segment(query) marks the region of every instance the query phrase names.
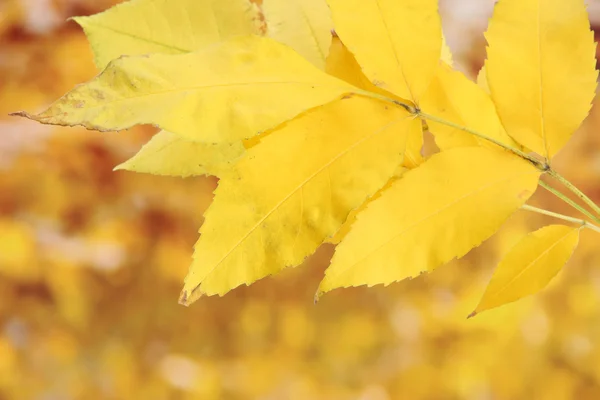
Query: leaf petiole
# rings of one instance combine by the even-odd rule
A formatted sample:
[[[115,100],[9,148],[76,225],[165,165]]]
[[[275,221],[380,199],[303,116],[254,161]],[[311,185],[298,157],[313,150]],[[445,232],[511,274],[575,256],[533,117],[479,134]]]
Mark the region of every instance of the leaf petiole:
[[[557,180],[582,200],[596,212],[600,217],[600,207],[592,200],[587,196],[579,189],[569,181],[556,171],[552,169],[548,170],[549,175]],[[600,223],[600,218],[593,218],[598,222]]]
[[[540,180],[539,185],[563,201],[571,206],[578,211],[597,223],[600,223],[600,219],[592,214],[587,210],[565,195],[556,189],[544,182]]]
[[[600,233],[600,227],[594,225],[584,220],[571,217],[561,214],[528,205],[522,205],[521,209],[549,216],[563,220],[569,222],[578,224],[585,228],[588,228],[599,233]]]
[[[506,150],[511,152],[520,157],[528,161],[542,171],[546,171],[548,168],[547,164],[541,162],[535,158],[527,154],[522,151],[511,146],[509,146],[497,140],[471,129],[440,118],[423,112],[417,109],[416,113],[422,118],[443,124],[459,130],[461,130],[497,145]]]

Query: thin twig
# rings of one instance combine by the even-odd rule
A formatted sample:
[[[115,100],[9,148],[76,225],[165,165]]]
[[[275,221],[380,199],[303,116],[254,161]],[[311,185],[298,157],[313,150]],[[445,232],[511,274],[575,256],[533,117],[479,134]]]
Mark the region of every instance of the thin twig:
[[[580,225],[583,227],[588,228],[597,232],[600,233],[600,228],[584,220],[571,217],[561,214],[528,205],[524,205],[520,207],[525,210],[549,216]]]
[[[580,190],[574,185],[560,174],[556,171],[551,168],[548,172],[549,175],[557,180],[561,183],[582,200],[596,212],[600,217],[600,207]]]
[[[451,127],[463,131],[495,144],[508,151],[528,161],[541,170],[545,172],[548,168],[548,165],[542,162],[518,149],[503,143],[474,130],[437,117],[417,110],[418,115],[425,119],[440,123]]]
[[[600,219],[592,214],[587,210],[565,195],[556,189],[544,182],[540,180],[539,185],[556,196],[557,197],[574,208],[578,211],[597,223],[600,223]]]

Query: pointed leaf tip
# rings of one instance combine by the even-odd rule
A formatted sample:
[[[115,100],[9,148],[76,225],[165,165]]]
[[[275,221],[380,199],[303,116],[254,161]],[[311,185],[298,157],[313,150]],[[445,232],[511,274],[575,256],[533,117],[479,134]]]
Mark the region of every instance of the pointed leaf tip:
[[[186,290],[183,290],[180,295],[178,302],[178,303],[187,307],[189,306],[188,299],[188,295]]]
[[[479,314],[475,311],[471,312],[467,317],[467,319],[470,319],[476,316],[477,315]]]
[[[324,292],[319,288],[315,294],[314,297],[314,306],[315,304],[316,306]]]
[[[7,114],[10,116],[18,117],[22,117],[30,119],[35,119],[35,116],[25,111],[16,111],[18,112],[14,112]]]

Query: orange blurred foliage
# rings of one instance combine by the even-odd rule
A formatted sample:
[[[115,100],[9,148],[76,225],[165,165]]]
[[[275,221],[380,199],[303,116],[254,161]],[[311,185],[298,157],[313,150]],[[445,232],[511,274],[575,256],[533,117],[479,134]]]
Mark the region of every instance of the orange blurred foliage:
[[[478,301],[499,257],[523,234],[548,222],[545,217],[518,212],[496,237],[462,261],[449,264],[432,274],[385,288],[337,290],[313,306],[312,297],[333,249],[326,245],[304,265],[219,298],[203,298],[188,309],[177,304],[177,296],[190,261],[202,214],[211,201],[216,182],[211,178],[177,179],[111,171],[113,167],[130,157],[155,131],[143,127],[115,134],[51,127],[5,116],[16,109],[39,110],[74,86],[96,74],[88,44],[78,26],[65,18],[98,12],[117,2],[109,0],[2,0],[0,8],[0,399],[324,399],[390,400],[395,399],[600,399],[600,251],[598,238],[588,231],[583,235],[578,253],[551,287],[538,296],[465,320]],[[596,108],[554,165],[598,202],[600,198],[600,112]],[[535,202],[555,211],[574,214],[544,193],[537,194]],[[467,52],[463,70],[473,70],[482,60]]]

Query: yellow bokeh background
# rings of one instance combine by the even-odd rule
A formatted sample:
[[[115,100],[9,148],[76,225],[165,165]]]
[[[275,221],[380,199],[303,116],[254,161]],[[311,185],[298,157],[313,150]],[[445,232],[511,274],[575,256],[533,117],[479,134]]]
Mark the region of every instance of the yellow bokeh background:
[[[555,220],[518,211],[496,236],[464,259],[443,267],[434,273],[392,286],[336,290],[313,305],[313,297],[334,247],[324,246],[302,266],[233,291],[224,297],[203,298],[188,308],[176,304],[204,212],[210,203],[217,180],[210,178],[175,179],[111,170],[132,155],[155,131],[144,126],[116,134],[47,126],[6,115],[17,110],[39,111],[77,84],[96,75],[89,46],[79,27],[65,18],[98,12],[117,2],[110,0],[1,0],[0,5],[0,399],[182,399],[347,400],[438,399],[600,399],[600,236],[585,231],[577,253],[556,280],[541,294],[466,320],[466,316],[474,309],[500,257],[525,233]],[[596,108],[555,162],[555,167],[600,203],[600,114]],[[449,8],[469,1],[448,0],[446,25],[456,57],[463,70],[474,74],[485,56],[477,18],[469,31]],[[537,193],[532,204],[572,215],[577,215],[545,193]]]

